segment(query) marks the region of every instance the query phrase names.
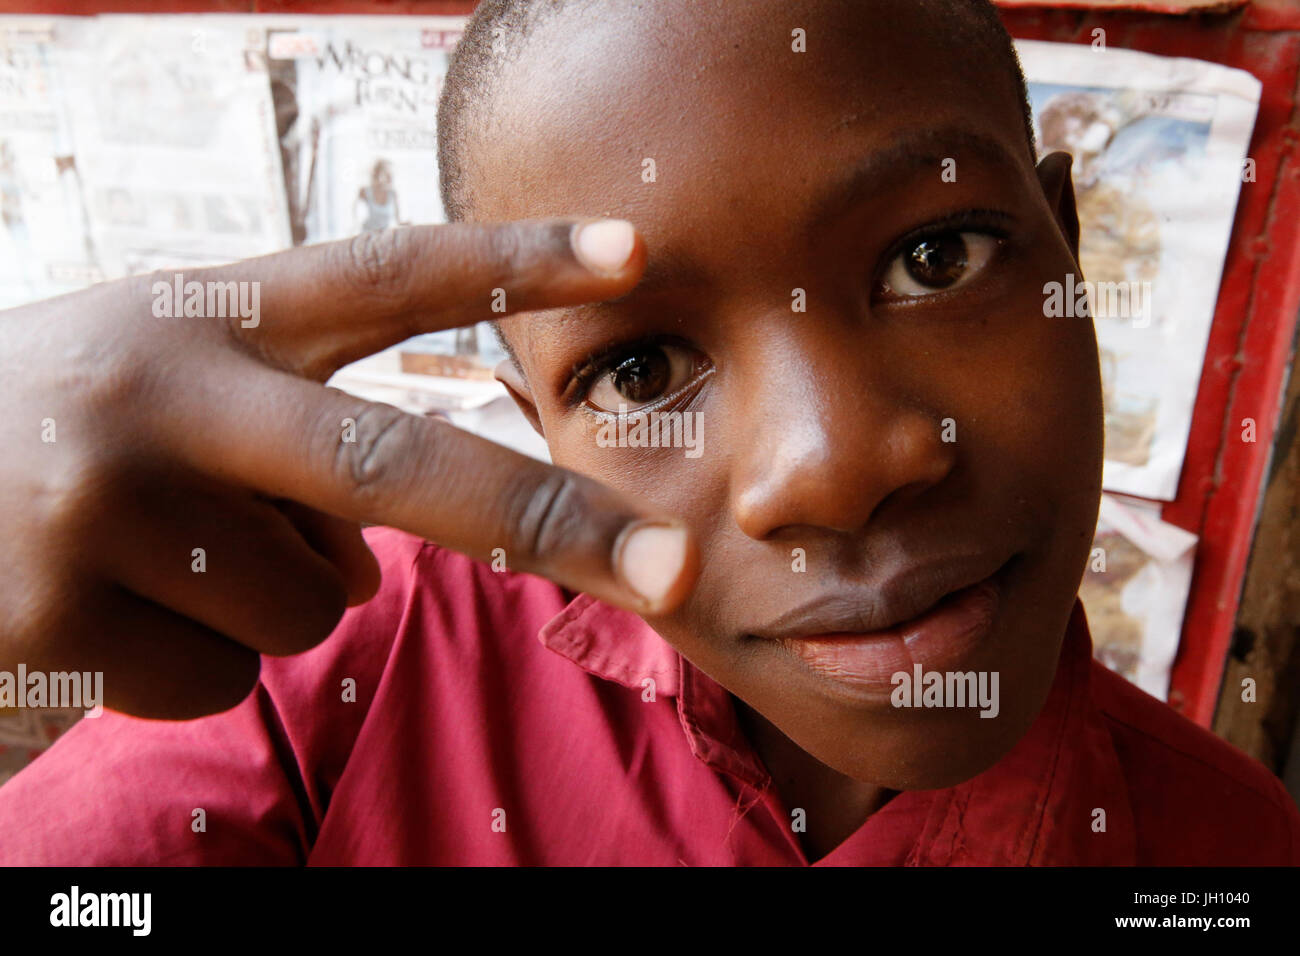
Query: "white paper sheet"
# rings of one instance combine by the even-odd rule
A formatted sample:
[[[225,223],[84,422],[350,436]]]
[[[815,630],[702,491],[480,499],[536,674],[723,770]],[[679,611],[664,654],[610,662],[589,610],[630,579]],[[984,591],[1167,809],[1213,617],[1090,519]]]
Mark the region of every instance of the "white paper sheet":
[[[112,278],[162,268],[211,264],[256,256],[288,247],[290,238],[273,110],[264,60],[248,47],[247,31],[229,18],[194,16],[126,16],[89,19],[56,52],[64,80],[94,238],[106,273]]]
[[[1178,648],[1193,569],[1196,536],[1161,520],[1158,505],[1103,494],[1092,554],[1080,590],[1093,638],[1095,658],[1161,700],[1167,699],[1172,664]]]
[[[1029,81],[1042,153],[1062,148],[1075,156],[1074,177],[1082,231],[1080,257],[1085,279],[1095,282],[1150,284],[1150,310],[1105,318],[1094,308],[1103,367],[1107,449],[1103,484],[1108,490],[1163,500],[1175,497],[1239,190],[1266,186],[1242,185],[1244,161],[1262,86],[1250,73],[1206,62],[1076,44],[1016,42]]]
[[[80,172],[62,88],[62,74],[53,66],[53,50],[60,37],[81,21],[67,17],[0,17],[0,309],[82,288],[103,278],[82,198]]]

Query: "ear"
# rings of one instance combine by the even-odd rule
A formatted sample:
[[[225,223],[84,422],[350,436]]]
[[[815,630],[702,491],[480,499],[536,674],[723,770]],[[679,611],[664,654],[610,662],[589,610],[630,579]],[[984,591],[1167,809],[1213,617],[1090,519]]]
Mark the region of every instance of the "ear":
[[[511,397],[538,434],[544,439],[545,437],[535,403],[532,398],[530,388],[513,361],[507,358],[498,363],[494,370],[494,378],[505,386]]]
[[[1079,223],[1071,172],[1073,159],[1070,153],[1055,151],[1042,159],[1037,166],[1037,174],[1046,199],[1077,264],[1079,258]]]

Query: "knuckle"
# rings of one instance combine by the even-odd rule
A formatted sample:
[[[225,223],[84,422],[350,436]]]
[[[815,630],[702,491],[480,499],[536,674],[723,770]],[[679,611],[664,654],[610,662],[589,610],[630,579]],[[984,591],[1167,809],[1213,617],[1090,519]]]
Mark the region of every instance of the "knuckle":
[[[380,231],[366,231],[341,244],[339,272],[362,296],[373,299],[377,298],[388,304],[398,304],[404,301],[409,283],[406,265],[410,234],[405,230],[393,228]]]
[[[491,260],[489,271],[494,278],[494,285],[517,292],[546,284],[573,259],[570,236],[572,229],[566,220],[544,224],[516,222],[494,227],[488,239],[489,253]]]
[[[364,407],[354,414],[355,428],[355,441],[340,441],[336,423],[329,423],[332,440],[337,443],[334,461],[335,475],[357,500],[365,504],[376,504],[383,496],[391,491],[401,472],[404,454],[414,447],[419,419],[391,406],[376,404]]]
[[[174,334],[171,329],[154,321],[135,321],[151,313],[149,285],[129,279],[90,290],[105,298],[91,301],[85,313],[72,320],[73,334],[60,339],[59,363],[44,382],[44,387],[56,392],[72,412],[96,422],[109,418],[115,423],[137,416],[140,409],[168,385],[165,362],[159,362],[158,355],[165,354]]]
[[[99,344],[86,342],[74,345],[65,353],[63,365],[50,385],[68,399],[70,405],[80,415],[92,420],[103,420],[107,415],[119,420],[129,417],[145,401],[153,373],[149,368],[150,358],[131,346],[105,349]]]
[[[561,222],[539,232],[535,224],[509,223],[493,227],[488,238],[488,248],[493,273],[501,285],[509,287],[528,284],[545,277],[555,266],[556,260],[566,255],[569,243],[569,227]]]
[[[491,228],[488,243],[490,257],[499,274],[508,276],[518,271],[525,261],[527,245],[519,225],[512,223]]]
[[[145,398],[147,377],[142,363],[121,360],[116,357],[103,357],[89,362],[78,371],[78,393],[85,407],[99,417],[106,413],[121,413],[135,411],[141,407]]]
[[[79,536],[89,534],[93,525],[111,513],[119,502],[125,480],[124,471],[103,458],[74,455],[45,479],[38,493],[36,507],[46,526],[65,535]]]
[[[585,496],[581,481],[571,473],[556,468],[537,485],[519,495],[520,503],[513,522],[516,551],[545,563],[551,556],[563,552],[575,542],[583,531],[585,523]]]

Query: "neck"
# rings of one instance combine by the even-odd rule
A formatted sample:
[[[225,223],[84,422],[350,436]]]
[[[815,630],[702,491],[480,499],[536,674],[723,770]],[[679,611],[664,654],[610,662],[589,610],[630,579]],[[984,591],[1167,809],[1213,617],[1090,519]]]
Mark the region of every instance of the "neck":
[[[811,863],[824,857],[860,827],[870,815],[882,806],[894,795],[895,791],[853,779],[827,766],[797,745],[762,715],[737,698],[732,697],[738,718],[750,742],[768,769],[775,789],[788,811],[802,808],[805,812],[806,831],[794,833]]]

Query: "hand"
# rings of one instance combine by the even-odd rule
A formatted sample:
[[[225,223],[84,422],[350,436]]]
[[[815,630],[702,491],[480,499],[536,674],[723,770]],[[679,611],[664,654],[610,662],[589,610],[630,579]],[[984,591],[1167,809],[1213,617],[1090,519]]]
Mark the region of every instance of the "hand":
[[[638,611],[660,613],[678,604],[693,584],[698,557],[684,526],[582,476],[537,462],[447,424],[355,398],[321,385],[338,367],[413,336],[501,316],[489,310],[498,287],[511,313],[620,297],[638,282],[646,257],[640,238],[622,223],[551,220],[492,225],[460,224],[399,229],[184,274],[184,282],[245,282],[245,316],[184,318],[183,301],[166,308],[174,272],[127,279],[0,313],[0,377],[8,400],[0,429],[0,669],[103,671],[105,705],[140,717],[189,718],[228,709],[246,697],[259,675],[259,654],[288,655],[312,648],[331,633],[346,606],[367,601],[379,586],[378,566],[360,536],[360,521],[395,526],[484,560],[503,547],[510,565]]]

